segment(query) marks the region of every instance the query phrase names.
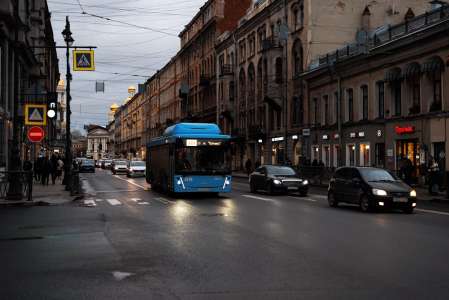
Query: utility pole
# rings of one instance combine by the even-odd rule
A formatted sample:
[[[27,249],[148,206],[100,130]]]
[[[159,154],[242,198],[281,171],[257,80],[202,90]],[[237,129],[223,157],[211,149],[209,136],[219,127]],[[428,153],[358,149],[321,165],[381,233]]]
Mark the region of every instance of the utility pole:
[[[66,16],[66,25],[64,30],[62,34],[66,43],[66,61],[67,65],[66,74],[66,103],[66,143],[65,162],[65,166],[64,183],[67,191],[72,190],[72,158],[72,152],[71,129],[70,123],[71,121],[71,114],[70,103],[71,99],[70,90],[70,84],[72,77],[70,70],[70,54],[69,49],[73,44],[74,40],[71,35],[69,19],[70,17]]]

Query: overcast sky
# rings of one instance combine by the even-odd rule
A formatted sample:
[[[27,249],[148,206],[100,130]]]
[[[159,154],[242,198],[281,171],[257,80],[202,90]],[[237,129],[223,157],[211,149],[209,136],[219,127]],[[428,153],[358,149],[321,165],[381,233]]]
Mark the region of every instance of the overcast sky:
[[[98,46],[95,53],[96,67],[96,72],[72,72],[73,76],[71,89],[72,93],[72,129],[82,129],[84,125],[90,123],[106,125],[109,106],[114,103],[121,104],[127,97],[127,88],[131,85],[135,86],[139,83],[144,83],[146,79],[167,63],[172,56],[179,50],[180,44],[178,34],[197,12],[206,0],[168,0],[164,1],[146,0],[78,0],[60,0],[48,0],[49,8],[52,14],[53,29],[57,45],[65,45],[61,33],[65,25],[65,15],[69,16],[71,26],[72,36],[75,40],[74,45],[83,46]],[[66,62],[64,49],[58,49],[59,65],[61,76],[65,81]],[[105,93],[95,93],[95,81],[105,81]],[[83,9],[86,13],[112,19],[112,21],[82,14]],[[119,22],[129,23],[129,26]],[[127,74],[120,75],[112,73]]]

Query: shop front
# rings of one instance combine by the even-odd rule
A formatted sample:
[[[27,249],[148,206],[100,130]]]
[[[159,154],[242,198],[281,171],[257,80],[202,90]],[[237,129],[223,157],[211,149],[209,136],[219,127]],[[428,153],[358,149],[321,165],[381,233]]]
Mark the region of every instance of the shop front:
[[[276,164],[284,164],[285,154],[285,138],[283,137],[274,137],[271,139],[272,143],[272,150],[271,163],[275,165]]]

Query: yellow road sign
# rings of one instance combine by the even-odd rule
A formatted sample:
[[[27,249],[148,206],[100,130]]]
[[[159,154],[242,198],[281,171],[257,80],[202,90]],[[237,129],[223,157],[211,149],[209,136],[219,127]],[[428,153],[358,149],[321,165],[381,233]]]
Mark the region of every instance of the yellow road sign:
[[[94,51],[95,50],[73,50],[73,70],[76,71],[95,71]]]
[[[26,104],[25,107],[25,125],[32,125],[45,126],[47,122],[47,106],[44,104]]]

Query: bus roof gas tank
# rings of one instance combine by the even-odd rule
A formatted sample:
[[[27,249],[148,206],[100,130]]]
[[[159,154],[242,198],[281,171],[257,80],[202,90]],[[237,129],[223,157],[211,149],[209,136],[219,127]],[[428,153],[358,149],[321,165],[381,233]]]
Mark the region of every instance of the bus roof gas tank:
[[[174,125],[167,128],[164,133],[164,136],[174,136],[178,137],[197,136],[197,137],[206,136],[209,138],[219,137],[223,137],[222,133],[220,129],[216,124],[204,123],[180,123],[175,125]]]

